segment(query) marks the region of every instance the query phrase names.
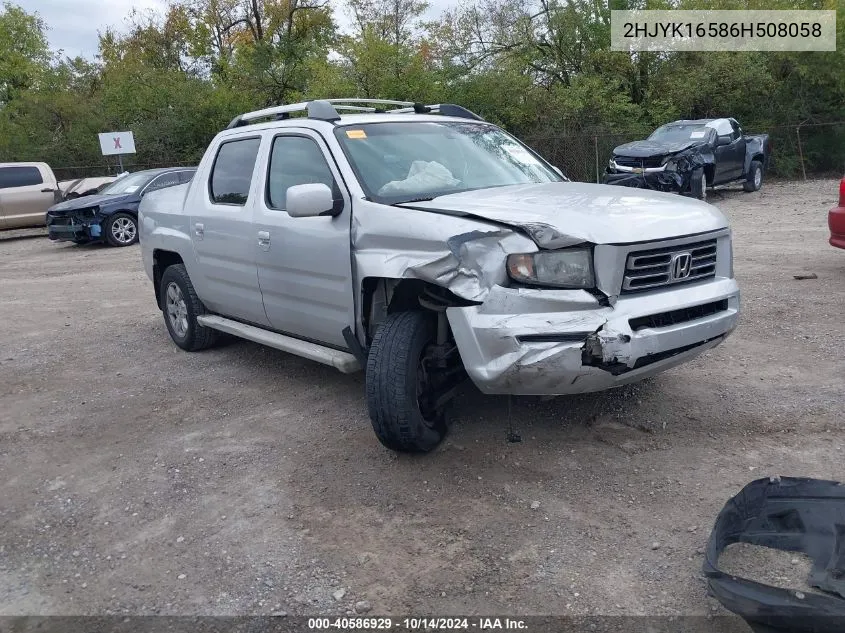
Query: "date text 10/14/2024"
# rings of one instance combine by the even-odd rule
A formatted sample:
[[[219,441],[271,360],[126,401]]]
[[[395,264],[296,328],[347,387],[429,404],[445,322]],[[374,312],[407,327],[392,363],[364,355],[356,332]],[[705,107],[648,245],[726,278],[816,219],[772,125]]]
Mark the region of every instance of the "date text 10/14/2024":
[[[440,631],[455,630],[517,630],[528,631],[526,621],[517,618],[485,617],[475,617],[471,618],[461,617],[419,617],[399,618],[377,617],[347,617],[323,618],[317,617],[308,619],[308,630],[350,630],[354,631],[375,630]]]

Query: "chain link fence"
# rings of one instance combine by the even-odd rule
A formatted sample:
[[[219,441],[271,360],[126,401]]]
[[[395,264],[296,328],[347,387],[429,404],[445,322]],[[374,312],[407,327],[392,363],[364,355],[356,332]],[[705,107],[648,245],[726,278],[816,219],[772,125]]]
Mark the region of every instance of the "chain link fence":
[[[817,124],[802,124],[774,127],[764,131],[770,135],[772,147],[769,175],[786,179],[805,179],[815,177],[841,177],[845,172],[845,122]],[[641,140],[643,136],[627,134],[592,134],[585,132],[580,134],[554,135],[526,135],[524,139],[526,143],[559,168],[572,180],[586,182],[600,182],[614,148],[630,141]],[[117,162],[104,160],[100,165],[72,166],[53,168],[59,181],[95,176],[114,175],[120,172]],[[187,162],[134,164],[129,157],[124,157],[124,169],[130,171],[154,168],[193,165]],[[752,129],[749,134],[760,133]]]
[[[807,179],[813,177],[841,177],[845,172],[845,122],[806,124],[774,127],[764,131],[769,134],[772,148],[769,175],[785,179]],[[572,180],[586,182],[600,182],[614,148],[625,143],[642,139],[642,136],[627,134],[591,134],[586,132],[578,135],[527,135],[524,139],[526,143],[559,168]],[[747,134],[756,134],[762,131],[750,130]]]
[[[112,176],[121,173],[121,171],[117,161],[109,162],[105,161],[101,164],[93,165],[53,167],[53,171],[58,181],[74,180],[89,177]],[[148,169],[171,167],[177,167],[196,166],[196,163],[181,162],[159,163],[133,163],[124,157],[123,166],[123,171],[128,171],[133,172]]]

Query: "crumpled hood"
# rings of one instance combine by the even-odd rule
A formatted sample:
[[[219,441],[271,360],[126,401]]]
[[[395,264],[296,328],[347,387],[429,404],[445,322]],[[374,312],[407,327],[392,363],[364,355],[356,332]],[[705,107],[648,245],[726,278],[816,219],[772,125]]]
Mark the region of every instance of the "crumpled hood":
[[[658,240],[717,230],[729,226],[726,218],[716,207],[701,201],[673,194],[625,187],[571,182],[548,183],[505,186],[440,196],[431,201],[408,203],[414,208],[448,214],[468,215],[523,229],[541,248],[559,248],[585,242],[596,244],[627,243]]]
[[[95,206],[102,206],[122,203],[135,195],[129,192],[129,194],[111,195],[95,195],[83,196],[56,204],[48,209],[49,212],[63,212],[83,209]]]
[[[651,158],[672,155],[698,145],[703,146],[707,144],[701,141],[689,140],[683,142],[669,143],[665,143],[648,140],[641,140],[624,144],[617,147],[613,150],[614,156],[630,158]]]

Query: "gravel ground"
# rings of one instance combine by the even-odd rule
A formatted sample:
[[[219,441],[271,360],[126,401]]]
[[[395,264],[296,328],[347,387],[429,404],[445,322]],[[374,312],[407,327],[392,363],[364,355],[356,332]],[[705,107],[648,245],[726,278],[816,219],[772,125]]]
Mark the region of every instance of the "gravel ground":
[[[643,383],[607,393],[552,399],[515,398],[512,417],[524,441],[507,444],[507,398],[483,396],[469,385],[457,402],[454,427],[440,449],[424,457],[398,456],[380,447],[371,430],[363,397],[363,380],[281,352],[238,340],[204,353],[185,354],[170,342],[137,250],[52,244],[41,235],[5,234],[0,242],[0,395],[0,614],[342,614],[355,608],[375,614],[700,614],[721,612],[707,595],[700,573],[702,548],[722,504],[752,478],[777,474],[842,479],[845,253],[826,244],[826,212],[835,198],[836,182],[768,183],[760,193],[717,192],[710,199],[732,218],[736,272],[743,291],[742,325],[726,343],[687,365]],[[801,273],[815,273],[818,279],[794,280]]]

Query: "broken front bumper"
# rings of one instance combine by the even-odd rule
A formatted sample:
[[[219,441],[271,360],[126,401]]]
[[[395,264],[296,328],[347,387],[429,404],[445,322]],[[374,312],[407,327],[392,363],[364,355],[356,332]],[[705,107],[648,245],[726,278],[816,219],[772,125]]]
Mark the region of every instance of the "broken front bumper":
[[[673,288],[669,291],[620,296],[613,307],[603,306],[587,291],[495,287],[482,305],[448,308],[447,315],[467,373],[482,392],[493,394],[558,395],[597,391],[640,380],[687,361],[721,342],[737,325],[739,310],[739,289],[733,278],[717,278],[709,282]]]
[[[681,174],[661,170],[650,172],[615,172],[607,171],[604,175],[604,184],[615,185],[669,192],[683,192],[689,189],[690,174]]]
[[[47,218],[48,237],[54,241],[74,241],[97,240],[102,237],[101,219],[97,216],[85,215],[56,215],[48,213]]]
[[[707,545],[703,571],[707,579],[709,592],[731,611],[741,615],[756,632],[782,631],[794,633],[841,633],[845,628],[845,561],[843,553],[845,534],[845,488],[840,482],[802,478],[777,477],[752,481],[726,504],[718,516]],[[821,592],[800,591],[767,585],[721,571],[718,566],[720,555],[732,543],[745,543],[793,552],[803,552],[814,560],[807,583]]]

